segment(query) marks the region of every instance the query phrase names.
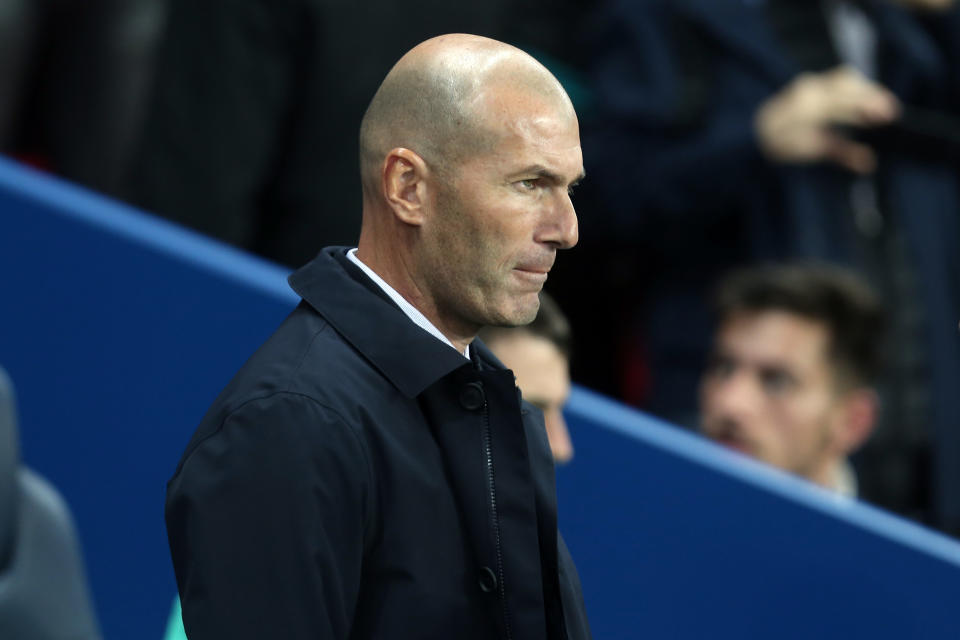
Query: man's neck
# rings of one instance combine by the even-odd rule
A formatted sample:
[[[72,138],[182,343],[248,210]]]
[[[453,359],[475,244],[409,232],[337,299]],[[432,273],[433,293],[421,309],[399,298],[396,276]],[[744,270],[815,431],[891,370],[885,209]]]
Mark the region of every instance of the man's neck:
[[[857,497],[857,483],[855,474],[851,465],[845,458],[833,461],[824,467],[821,472],[810,478],[814,482],[840,495],[853,498]]]
[[[469,359],[469,345],[472,340],[454,340],[449,337],[437,327],[435,322],[428,317],[409,297],[404,295],[372,267],[364,262],[358,255],[358,249],[351,249],[347,254],[349,259],[353,262],[385,292],[401,309],[410,320],[441,341],[447,344]]]

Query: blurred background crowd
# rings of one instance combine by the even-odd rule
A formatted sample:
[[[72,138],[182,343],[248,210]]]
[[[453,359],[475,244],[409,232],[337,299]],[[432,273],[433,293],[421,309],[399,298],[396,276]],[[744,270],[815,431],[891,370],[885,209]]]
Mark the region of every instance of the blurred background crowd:
[[[574,339],[564,349],[575,381],[693,430],[702,426],[700,396],[708,403],[718,371],[712,291],[735,268],[808,260],[840,266],[875,291],[886,314],[875,383],[878,402],[867,441],[851,458],[860,497],[947,532],[960,533],[960,417],[955,396],[960,389],[960,8],[953,0],[498,0],[482,3],[313,0],[5,0],[0,3],[0,152],[292,268],[303,265],[323,246],[355,243],[361,221],[356,132],[364,109],[394,60],[418,42],[444,32],[475,32],[517,45],[544,62],[566,86],[579,114],[587,178],[574,195],[581,227],[579,248],[561,255],[546,287],[567,315]],[[770,379],[758,394],[790,394],[789,381]],[[832,334],[832,340],[856,340],[857,330]]]

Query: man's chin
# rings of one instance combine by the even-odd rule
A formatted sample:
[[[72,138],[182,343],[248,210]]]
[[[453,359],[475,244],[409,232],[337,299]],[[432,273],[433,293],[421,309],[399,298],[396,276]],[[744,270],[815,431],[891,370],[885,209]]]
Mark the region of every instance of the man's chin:
[[[511,321],[513,326],[522,326],[531,323],[536,317],[540,307],[539,292],[522,296],[522,301],[513,310]]]
[[[527,325],[535,319],[540,307],[539,293],[524,293],[514,295],[500,304],[489,314],[484,323],[485,326],[516,327]]]

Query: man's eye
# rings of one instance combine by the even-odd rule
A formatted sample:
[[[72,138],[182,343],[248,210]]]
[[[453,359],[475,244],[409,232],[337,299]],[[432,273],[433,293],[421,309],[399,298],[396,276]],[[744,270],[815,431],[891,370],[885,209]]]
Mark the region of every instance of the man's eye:
[[[767,392],[773,394],[781,394],[791,389],[794,385],[794,379],[788,372],[775,370],[773,371],[766,371],[761,374],[762,385]]]
[[[536,179],[525,179],[518,182],[518,183],[522,189],[527,190],[533,190],[536,186]]]

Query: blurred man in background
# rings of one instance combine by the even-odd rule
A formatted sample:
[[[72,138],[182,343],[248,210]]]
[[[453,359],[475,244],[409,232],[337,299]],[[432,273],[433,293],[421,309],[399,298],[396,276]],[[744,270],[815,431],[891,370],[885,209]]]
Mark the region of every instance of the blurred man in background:
[[[701,431],[711,439],[845,495],[857,495],[856,477],[846,458],[870,436],[878,414],[878,397],[873,385],[880,367],[880,347],[883,318],[878,300],[871,290],[853,274],[832,266],[769,266],[735,272],[720,284],[716,301],[718,321],[711,358],[701,383]]]
[[[571,336],[570,325],[557,304],[547,293],[540,292],[540,307],[536,317],[530,324],[520,327],[486,327],[480,332],[480,337],[502,363],[515,374],[516,380],[525,400],[541,409],[553,457],[557,464],[565,464],[573,458],[574,450],[562,411],[570,393],[569,361],[571,350]]]

